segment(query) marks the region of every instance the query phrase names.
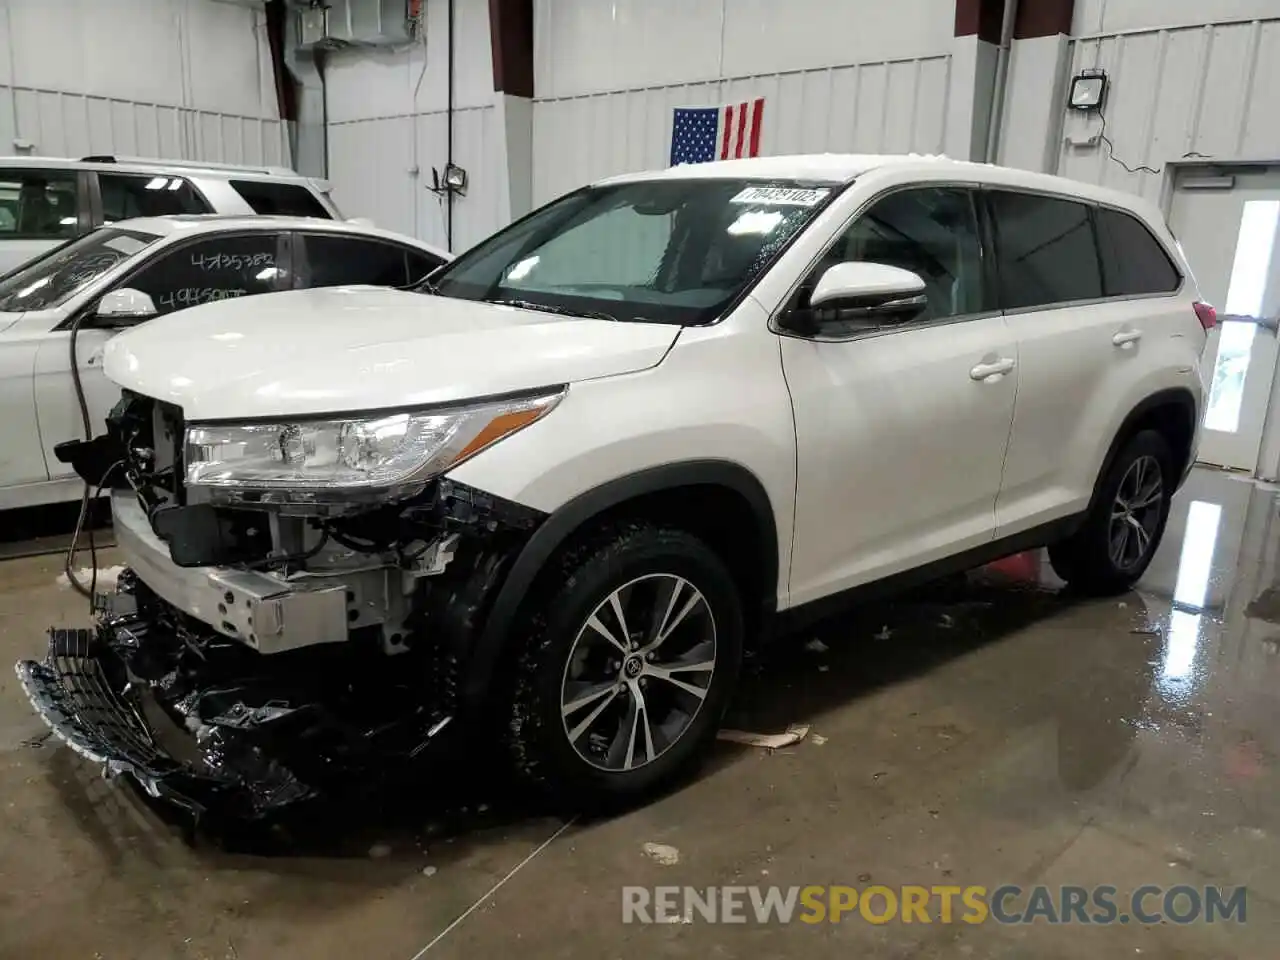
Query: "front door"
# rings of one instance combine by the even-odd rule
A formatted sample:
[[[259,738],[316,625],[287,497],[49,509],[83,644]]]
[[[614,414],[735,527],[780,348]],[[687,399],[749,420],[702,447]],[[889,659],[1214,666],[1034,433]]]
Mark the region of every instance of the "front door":
[[[782,362],[792,398],[797,440],[797,488],[790,596],[797,605],[988,544],[994,537],[996,499],[1013,415],[1018,379],[1016,344],[1003,317],[989,310],[992,301],[985,287],[973,192],[965,189],[920,187],[894,192],[873,203],[834,244],[802,286],[789,309],[806,309],[808,292],[827,268],[837,262],[868,261],[914,270],[925,282],[929,308],[913,322],[880,330],[826,328],[815,338],[781,337]]]
[[[1169,223],[1185,252],[1203,298],[1217,307],[1219,321],[1202,355],[1207,380],[1211,384],[1199,450],[1199,461],[1254,474],[1259,468],[1259,456],[1277,361],[1277,326],[1280,321],[1280,253],[1277,235],[1280,224],[1280,168],[1252,169],[1207,177],[1203,172],[1185,171],[1176,181]]]

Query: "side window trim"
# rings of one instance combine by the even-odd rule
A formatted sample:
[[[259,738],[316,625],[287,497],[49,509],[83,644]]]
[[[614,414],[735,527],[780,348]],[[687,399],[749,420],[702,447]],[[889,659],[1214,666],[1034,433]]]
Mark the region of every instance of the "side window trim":
[[[836,229],[829,240],[801,273],[768,321],[768,329],[777,335],[817,342],[847,342],[908,332],[999,316],[1002,312],[998,305],[986,309],[927,320],[915,321],[885,330],[862,331],[845,336],[824,336],[806,337],[784,328],[777,322],[778,318],[795,307],[796,297],[813,277],[813,273],[826,259],[829,252],[842,241],[854,224],[880,201],[896,193],[925,189],[962,191],[967,193],[977,222],[980,258],[983,264],[983,283],[991,283],[988,273],[995,271],[994,247],[990,255],[985,245],[984,226],[982,214],[985,201],[978,196],[985,192],[982,184],[965,181],[943,180],[922,180],[887,187],[864,202]]]
[[[160,258],[172,255],[213,238],[220,240],[259,236],[273,232],[265,229],[259,230],[247,229],[199,235],[186,238],[161,248],[125,273],[106,284],[87,298],[81,308],[70,314],[54,328],[54,332],[68,330],[77,318],[88,316],[96,307],[102,296],[114,289],[125,286],[140,273],[156,263]]]

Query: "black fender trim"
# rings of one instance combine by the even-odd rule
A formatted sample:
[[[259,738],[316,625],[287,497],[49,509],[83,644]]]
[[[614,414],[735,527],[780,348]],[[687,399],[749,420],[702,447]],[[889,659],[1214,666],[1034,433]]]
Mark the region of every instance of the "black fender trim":
[[[1132,435],[1135,425],[1144,417],[1157,408],[1169,406],[1182,406],[1188,414],[1194,432],[1199,412],[1193,395],[1188,389],[1179,387],[1161,390],[1140,401],[1128,414],[1115,434],[1096,478],[1088,512],[1092,512],[1101,488],[1101,484],[1119,453],[1122,443]],[[1178,480],[1179,488],[1194,462],[1194,455],[1184,467],[1183,473]]]
[[[731,461],[709,459],[678,462],[651,468],[610,481],[577,496],[550,514],[524,544],[496,595],[464,669],[462,701],[466,706],[481,703],[488,694],[495,667],[522,605],[538,575],[558,549],[587,522],[614,507],[641,496],[689,486],[723,486],[741,495],[749,505],[757,523],[762,552],[763,581],[767,586],[762,599],[766,620],[776,612],[779,563],[777,527],[771,502],[760,480],[746,467]]]

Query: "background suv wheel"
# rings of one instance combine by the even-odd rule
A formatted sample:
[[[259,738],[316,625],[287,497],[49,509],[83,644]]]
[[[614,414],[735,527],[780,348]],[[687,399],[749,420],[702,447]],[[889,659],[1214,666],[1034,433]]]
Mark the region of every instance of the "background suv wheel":
[[[1127,591],[1144,573],[1161,540],[1167,520],[1175,481],[1169,444],[1159,432],[1144,429],[1124,444],[1102,481],[1097,498],[1082,526],[1073,537],[1049,548],[1049,558],[1056,573],[1074,587],[1090,593],[1105,594]]]
[[[560,555],[539,586],[540,594],[524,618],[518,636],[521,650],[510,708],[508,741],[519,770],[562,802],[579,809],[606,802],[633,799],[668,784],[694,764],[713,738],[735,682],[742,653],[743,624],[739,594],[725,565],[707,545],[685,532],[638,520],[603,529]]]

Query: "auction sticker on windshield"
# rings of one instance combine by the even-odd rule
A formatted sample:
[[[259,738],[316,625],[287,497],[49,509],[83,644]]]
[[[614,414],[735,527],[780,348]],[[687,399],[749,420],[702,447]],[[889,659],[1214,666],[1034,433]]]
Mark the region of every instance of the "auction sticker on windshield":
[[[747,187],[732,198],[731,203],[742,204],[773,205],[814,207],[829,195],[829,189],[820,188]]]

